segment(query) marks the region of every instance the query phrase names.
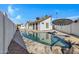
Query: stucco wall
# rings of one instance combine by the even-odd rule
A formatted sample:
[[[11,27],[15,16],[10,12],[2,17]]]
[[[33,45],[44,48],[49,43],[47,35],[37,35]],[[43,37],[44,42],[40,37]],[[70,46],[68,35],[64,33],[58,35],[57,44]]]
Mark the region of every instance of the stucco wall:
[[[0,53],[4,53],[2,52],[3,50],[3,15],[0,11]]]
[[[25,25],[26,29],[27,30],[52,30],[52,18],[51,17],[37,24],[37,27],[39,28],[36,29],[36,25],[35,23],[33,27],[33,25],[28,25],[28,23]],[[48,23],[48,28],[46,28],[46,23]],[[43,23],[44,23],[44,24],[43,25]],[[33,28],[34,26],[34,29]]]
[[[72,29],[70,30],[72,30],[72,34],[77,35],[79,36],[79,20],[77,23],[73,23],[72,25]]]
[[[33,25],[30,25],[29,28],[29,30],[33,30]]]
[[[52,28],[52,21],[51,17],[49,18],[48,19],[41,22],[40,23],[40,30],[51,30]],[[48,27],[50,28],[46,28],[46,23],[48,23]],[[44,23],[44,24],[43,25],[43,23]]]
[[[28,30],[29,28],[29,24],[27,22],[25,25],[25,29]]]
[[[55,29],[60,31],[65,32],[70,34],[71,33],[70,29],[70,25],[61,26],[59,25],[55,25]]]
[[[0,13],[0,53],[7,53],[8,47],[15,33],[16,29],[16,27],[14,23],[10,20],[6,14],[5,15],[2,13]]]
[[[65,32],[71,34],[73,34],[79,36],[79,20],[77,23],[73,23],[69,25],[59,26],[61,25],[55,25],[55,29],[60,31]]]
[[[71,25],[64,25],[66,26],[62,26],[62,28],[60,30],[62,31],[70,34],[71,32]]]

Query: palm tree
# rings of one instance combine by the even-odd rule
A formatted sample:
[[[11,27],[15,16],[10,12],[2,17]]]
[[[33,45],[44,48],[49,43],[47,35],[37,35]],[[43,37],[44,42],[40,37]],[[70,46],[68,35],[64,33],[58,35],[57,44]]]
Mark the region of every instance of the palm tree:
[[[75,45],[79,46],[79,44],[73,43],[72,44],[70,40],[69,39],[66,43],[70,46],[67,48],[62,48],[61,50],[63,54],[73,54],[73,48],[74,50],[73,45]],[[69,50],[66,50],[67,49]]]
[[[36,20],[40,20],[40,17],[36,17]]]
[[[43,20],[48,19],[50,17],[48,15],[44,15],[46,16],[42,17]]]

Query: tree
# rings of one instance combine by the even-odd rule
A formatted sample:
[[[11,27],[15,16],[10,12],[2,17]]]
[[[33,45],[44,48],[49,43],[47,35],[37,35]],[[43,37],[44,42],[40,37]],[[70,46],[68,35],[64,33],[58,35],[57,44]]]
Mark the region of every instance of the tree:
[[[40,17],[36,17],[36,20],[40,20]]]
[[[44,15],[46,16],[42,17],[43,20],[48,19],[50,17],[48,15]]]
[[[72,23],[73,21],[70,19],[57,19],[52,22],[52,23],[56,25],[60,25],[63,24],[64,25],[68,25]]]

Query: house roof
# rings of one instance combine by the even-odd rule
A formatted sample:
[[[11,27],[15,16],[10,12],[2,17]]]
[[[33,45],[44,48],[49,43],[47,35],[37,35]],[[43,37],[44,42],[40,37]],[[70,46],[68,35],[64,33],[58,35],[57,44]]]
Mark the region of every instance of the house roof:
[[[31,25],[42,22],[43,21],[51,17],[52,16],[49,16],[45,18],[41,18],[38,20],[33,21],[35,22],[29,22],[30,26]]]
[[[72,23],[73,21],[69,19],[56,19],[58,20],[54,20],[52,23],[56,25],[62,25],[60,24],[67,25],[68,25]]]

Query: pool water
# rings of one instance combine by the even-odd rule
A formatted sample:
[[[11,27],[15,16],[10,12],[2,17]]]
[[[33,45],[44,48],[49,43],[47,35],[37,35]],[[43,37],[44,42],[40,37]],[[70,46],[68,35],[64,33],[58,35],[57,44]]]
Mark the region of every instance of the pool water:
[[[68,45],[67,42],[65,40],[58,37],[54,35],[48,33],[42,32],[37,33],[33,32],[21,32],[22,36],[24,37],[32,40],[46,45],[55,46],[62,46],[60,47],[68,48],[69,47],[69,43]]]

